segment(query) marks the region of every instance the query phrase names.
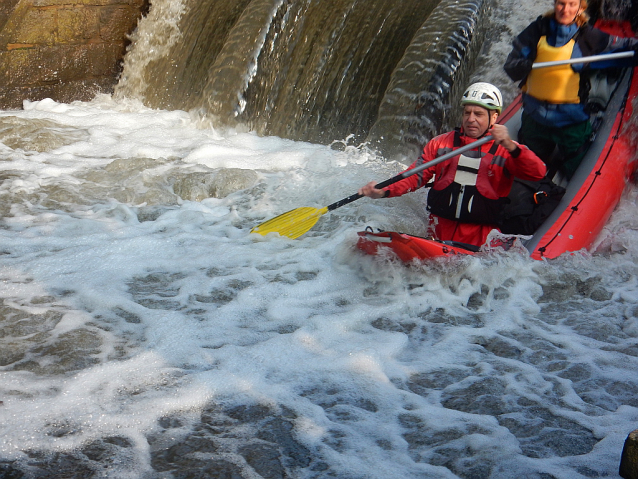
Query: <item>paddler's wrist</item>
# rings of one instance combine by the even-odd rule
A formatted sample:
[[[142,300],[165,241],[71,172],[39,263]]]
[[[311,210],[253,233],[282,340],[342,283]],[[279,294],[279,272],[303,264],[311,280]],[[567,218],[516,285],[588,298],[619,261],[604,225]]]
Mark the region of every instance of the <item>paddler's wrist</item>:
[[[521,152],[519,145],[515,142],[511,140],[502,143],[502,146],[515,158],[519,156]]]

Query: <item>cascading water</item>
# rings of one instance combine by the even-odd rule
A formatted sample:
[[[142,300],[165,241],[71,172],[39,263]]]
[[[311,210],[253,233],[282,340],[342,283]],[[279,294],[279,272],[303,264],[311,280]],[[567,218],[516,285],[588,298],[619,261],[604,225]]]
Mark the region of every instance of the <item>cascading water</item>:
[[[216,124],[230,126],[240,123],[261,134],[326,143],[352,136],[357,141],[368,140],[390,153],[418,144],[438,131],[447,116],[446,106],[455,93],[455,82],[463,79],[481,42],[479,20],[491,2],[487,0],[413,0],[406,2],[387,0],[343,1],[336,0],[312,1],[267,0],[215,2],[183,0],[179,2],[154,2],[155,17],[142,22],[128,57],[117,94],[141,99],[151,107],[192,110],[216,118]]]
[[[486,27],[478,27],[478,22],[491,10],[489,1],[465,1],[443,0],[417,33],[394,71],[379,108],[376,121],[368,135],[368,141],[386,155],[399,151],[407,155],[419,151],[425,142],[440,132],[442,125],[453,125],[458,118],[458,110],[449,104],[456,105],[470,72],[474,69],[476,58],[485,39]]]

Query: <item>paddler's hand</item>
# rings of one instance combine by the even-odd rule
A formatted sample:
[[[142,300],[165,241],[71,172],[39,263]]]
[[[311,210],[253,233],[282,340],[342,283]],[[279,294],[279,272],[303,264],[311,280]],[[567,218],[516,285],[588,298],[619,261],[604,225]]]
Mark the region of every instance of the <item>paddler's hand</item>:
[[[495,124],[490,130],[489,132],[494,139],[497,144],[501,145],[505,148],[512,154],[519,146],[511,139],[507,126],[499,124]]]
[[[372,198],[377,199],[385,197],[386,191],[382,189],[375,188],[376,182],[373,181],[367,184],[358,190],[358,194],[364,196]]]

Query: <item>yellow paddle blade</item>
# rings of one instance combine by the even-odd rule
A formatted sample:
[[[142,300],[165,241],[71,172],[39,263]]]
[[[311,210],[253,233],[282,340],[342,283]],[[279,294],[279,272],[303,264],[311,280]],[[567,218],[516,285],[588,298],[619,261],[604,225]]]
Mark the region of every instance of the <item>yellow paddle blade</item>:
[[[266,235],[273,232],[279,233],[281,236],[285,236],[294,239],[304,234],[311,229],[321,216],[328,211],[327,207],[319,209],[310,207],[302,207],[287,212],[263,223],[253,228],[250,233],[258,233],[262,235]]]

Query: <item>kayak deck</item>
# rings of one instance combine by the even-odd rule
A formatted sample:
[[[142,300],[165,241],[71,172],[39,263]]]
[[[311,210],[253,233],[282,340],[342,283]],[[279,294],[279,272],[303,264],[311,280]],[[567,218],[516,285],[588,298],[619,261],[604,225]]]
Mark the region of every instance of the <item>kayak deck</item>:
[[[410,262],[415,259],[420,260],[425,260],[443,256],[464,255],[472,255],[478,252],[480,249],[472,245],[449,241],[440,241],[429,238],[425,238],[396,232],[372,232],[372,230],[367,230],[358,233],[357,247],[366,254],[375,255],[379,254],[385,250],[391,249],[394,254],[403,262]]]

